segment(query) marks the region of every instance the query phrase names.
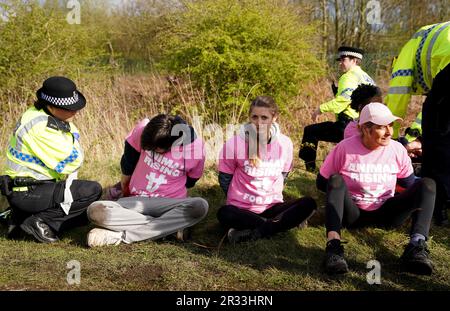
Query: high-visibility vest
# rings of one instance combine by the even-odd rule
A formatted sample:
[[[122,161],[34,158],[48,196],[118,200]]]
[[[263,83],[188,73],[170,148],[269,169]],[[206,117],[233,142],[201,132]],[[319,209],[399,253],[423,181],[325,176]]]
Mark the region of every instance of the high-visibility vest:
[[[407,133],[405,136],[405,137],[409,143],[410,142],[414,141],[418,137],[422,135],[422,125],[421,127],[422,121],[422,112],[420,112],[417,116],[415,120],[411,125],[409,128],[411,131],[415,132],[415,135],[412,135]]]
[[[354,67],[342,75],[339,80],[338,84],[338,88],[336,96],[333,100],[321,104],[319,108],[321,112],[332,112],[336,114],[336,116],[341,113],[343,113],[353,119],[357,118],[359,113],[350,107],[351,101],[351,95],[358,86],[362,84],[370,84],[375,85],[374,80],[366,73],[362,70],[360,66],[354,66]]]
[[[34,107],[27,110],[16,125],[7,148],[7,167],[5,174],[13,178],[18,177],[31,177],[40,180],[54,179],[58,181],[64,179],[67,175],[77,171],[83,162],[83,151],[79,142],[79,130],[70,122],[70,131],[67,127],[64,132],[61,128],[61,121],[58,123],[54,117],[49,115],[42,110],[38,110]]]
[[[406,114],[408,105],[412,95],[424,95],[428,93],[432,87],[433,81],[437,74],[447,66],[450,62],[450,20],[449,22],[441,23],[425,26],[419,29],[414,35],[403,47],[399,55],[394,63],[390,82],[388,94],[385,101],[393,114],[403,118]],[[394,137],[398,136],[400,124],[397,121],[394,125]]]

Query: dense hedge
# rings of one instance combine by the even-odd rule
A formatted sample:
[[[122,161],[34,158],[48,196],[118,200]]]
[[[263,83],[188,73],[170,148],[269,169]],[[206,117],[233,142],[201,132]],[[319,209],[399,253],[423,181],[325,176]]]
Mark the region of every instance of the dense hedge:
[[[284,100],[299,93],[303,82],[309,81],[323,74],[323,66],[318,60],[318,53],[314,51],[313,45],[317,31],[313,25],[307,25],[301,21],[302,12],[296,11],[284,1],[236,0],[202,0],[187,2],[185,9],[172,15],[169,29],[159,34],[161,44],[164,48],[165,56],[162,67],[178,74],[188,76],[196,86],[205,89],[208,96],[217,98],[216,107],[211,107],[213,111],[220,111],[224,114],[229,113],[227,107],[236,106],[236,102],[245,103],[245,99],[260,94],[266,94],[275,97],[283,108]]]

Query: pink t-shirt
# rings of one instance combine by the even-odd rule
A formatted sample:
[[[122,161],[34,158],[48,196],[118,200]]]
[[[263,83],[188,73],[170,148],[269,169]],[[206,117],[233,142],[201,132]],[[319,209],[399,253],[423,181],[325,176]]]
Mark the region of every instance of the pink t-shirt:
[[[220,153],[219,162],[219,171],[225,173],[233,175],[232,181],[228,190],[226,204],[235,206],[259,214],[263,212],[275,204],[283,202],[283,190],[284,180],[282,172],[288,172],[292,169],[293,149],[293,144],[290,138],[280,133],[274,141],[267,145],[267,150],[261,160],[260,164],[256,167],[251,166],[248,159],[248,144],[240,135],[235,136],[226,142]]]
[[[360,136],[353,136],[340,142],[335,147],[327,157],[320,170],[320,174],[327,179],[332,175],[338,173],[342,175],[352,198],[359,208],[363,210],[370,211],[378,209],[385,201],[394,195],[397,178],[405,178],[413,174],[413,168],[405,148],[399,143],[393,140],[390,141],[389,145],[372,150],[367,149],[363,144]]]
[[[358,125],[358,121],[350,121],[346,127],[344,131],[344,139],[357,135],[361,134],[360,133],[357,126]]]
[[[126,139],[131,146],[141,154],[131,178],[129,187],[131,196],[159,197],[176,198],[187,198],[186,180],[188,176],[192,178],[200,178],[203,172],[205,159],[204,144],[202,140],[197,138],[191,143],[184,147],[180,146],[172,147],[171,150],[163,154],[159,154],[155,152],[143,150],[140,143],[142,132],[149,119],[144,119],[129,133]]]

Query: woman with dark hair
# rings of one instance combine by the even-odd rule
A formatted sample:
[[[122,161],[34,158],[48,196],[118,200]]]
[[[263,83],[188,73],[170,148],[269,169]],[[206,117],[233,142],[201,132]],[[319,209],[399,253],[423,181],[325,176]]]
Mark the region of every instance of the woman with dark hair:
[[[121,185],[123,197],[116,201],[98,201],[91,204],[88,209],[88,216],[91,221],[101,228],[95,228],[89,232],[87,239],[88,245],[92,247],[159,239],[174,233],[182,240],[186,239],[187,229],[198,223],[206,216],[208,209],[208,202],[200,197],[187,198],[187,188],[193,187],[203,172],[205,158],[203,141],[197,137],[192,127],[179,117],[164,114],[160,114],[151,119],[144,119],[130,132],[126,139],[124,153],[121,160],[121,168],[122,172]]]
[[[34,106],[28,109],[20,118],[11,137],[7,152],[7,168],[5,173],[11,180],[11,191],[7,196],[12,212],[12,216],[8,236],[13,237],[17,236],[19,227],[40,242],[50,243],[58,240],[57,234],[64,230],[76,225],[87,224],[86,210],[89,204],[99,199],[102,192],[101,186],[97,182],[91,181],[77,180],[77,172],[83,161],[83,151],[80,144],[80,135],[78,130],[72,122],[78,111],[85,107],[86,101],[83,95],[77,89],[73,81],[64,77],[52,77],[44,81],[43,86],[36,92],[37,100]]]
[[[368,104],[372,102],[382,102],[382,96],[381,89],[375,85],[367,84],[361,84],[354,90],[351,96],[351,102],[350,107],[356,111],[359,114],[364,107]],[[355,135],[359,135],[360,133],[358,129],[358,123],[357,119],[349,122],[344,131],[344,139],[348,138]]]
[[[278,232],[284,231],[297,226],[309,218],[315,212],[316,204],[312,198],[306,197],[289,202],[284,202],[282,193],[285,179],[292,167],[293,145],[291,140],[280,132],[280,128],[276,122],[279,114],[277,105],[271,97],[265,96],[259,96],[251,103],[249,117],[250,122],[242,126],[239,133],[225,143],[219,157],[219,184],[227,196],[226,205],[220,208],[217,215],[219,222],[228,229],[228,240],[232,243],[272,236]]]
[[[394,121],[399,120],[386,106],[380,103],[370,103],[362,109],[359,120],[360,135],[356,135],[344,140],[337,145],[327,157],[317,177],[317,187],[326,193],[326,221],[327,239],[325,263],[325,268],[328,274],[344,273],[348,271],[347,263],[344,257],[340,231],[342,227],[353,228],[371,225],[390,228],[398,227],[408,219],[412,220],[409,243],[406,247],[401,258],[403,264],[408,271],[418,274],[431,274],[433,269],[426,243],[428,236],[433,212],[436,193],[436,183],[427,177],[416,181],[410,159],[405,148],[399,143],[391,139]],[[400,194],[394,196],[396,182],[407,189]]]

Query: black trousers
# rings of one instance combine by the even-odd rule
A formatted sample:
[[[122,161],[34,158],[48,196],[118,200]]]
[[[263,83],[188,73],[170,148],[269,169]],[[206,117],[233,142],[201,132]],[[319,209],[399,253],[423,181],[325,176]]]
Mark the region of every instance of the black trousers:
[[[450,63],[435,77],[432,87],[423,105],[422,130],[423,143],[422,141],[423,159],[421,172],[422,176],[431,178],[436,181],[437,189],[437,193],[435,210],[438,212],[447,206],[450,199],[450,88]]]
[[[338,143],[343,139],[344,135],[344,131],[346,127],[350,120],[339,120],[336,122],[329,122],[331,121],[315,124],[309,125],[304,128],[304,133],[300,149],[299,154],[300,159],[304,160],[307,171],[314,171],[316,167],[316,157],[317,149],[319,141],[322,141]]]
[[[70,188],[74,200],[67,216],[59,204],[64,201],[65,181],[61,182],[29,186],[27,191],[15,191],[7,198],[13,212],[13,222],[19,226],[27,217],[33,215],[39,217],[54,230],[58,232],[77,226],[83,225],[88,223],[88,219],[86,214],[86,210],[89,205],[100,198],[102,193],[102,189],[99,183],[92,181],[74,180]]]
[[[383,205],[374,211],[365,211],[360,209],[352,200],[344,180],[341,175],[336,174],[329,177],[327,188],[326,211],[326,225],[327,233],[331,231],[335,231],[339,233],[342,227],[353,228],[363,227],[372,225],[385,228],[394,228],[399,226],[404,223],[407,219],[412,218],[411,234],[418,233],[428,237],[431,222],[433,214],[436,191],[436,183],[431,179],[427,178],[423,178],[419,180],[412,186],[401,193],[385,201]]]
[[[258,229],[263,237],[268,237],[280,232],[288,230],[299,225],[311,215],[316,208],[316,204],[315,200],[309,197],[304,197],[293,201],[276,204],[262,213],[258,214],[230,205],[223,206],[218,210],[217,217],[220,223],[227,228],[234,228],[239,230],[248,229]]]

